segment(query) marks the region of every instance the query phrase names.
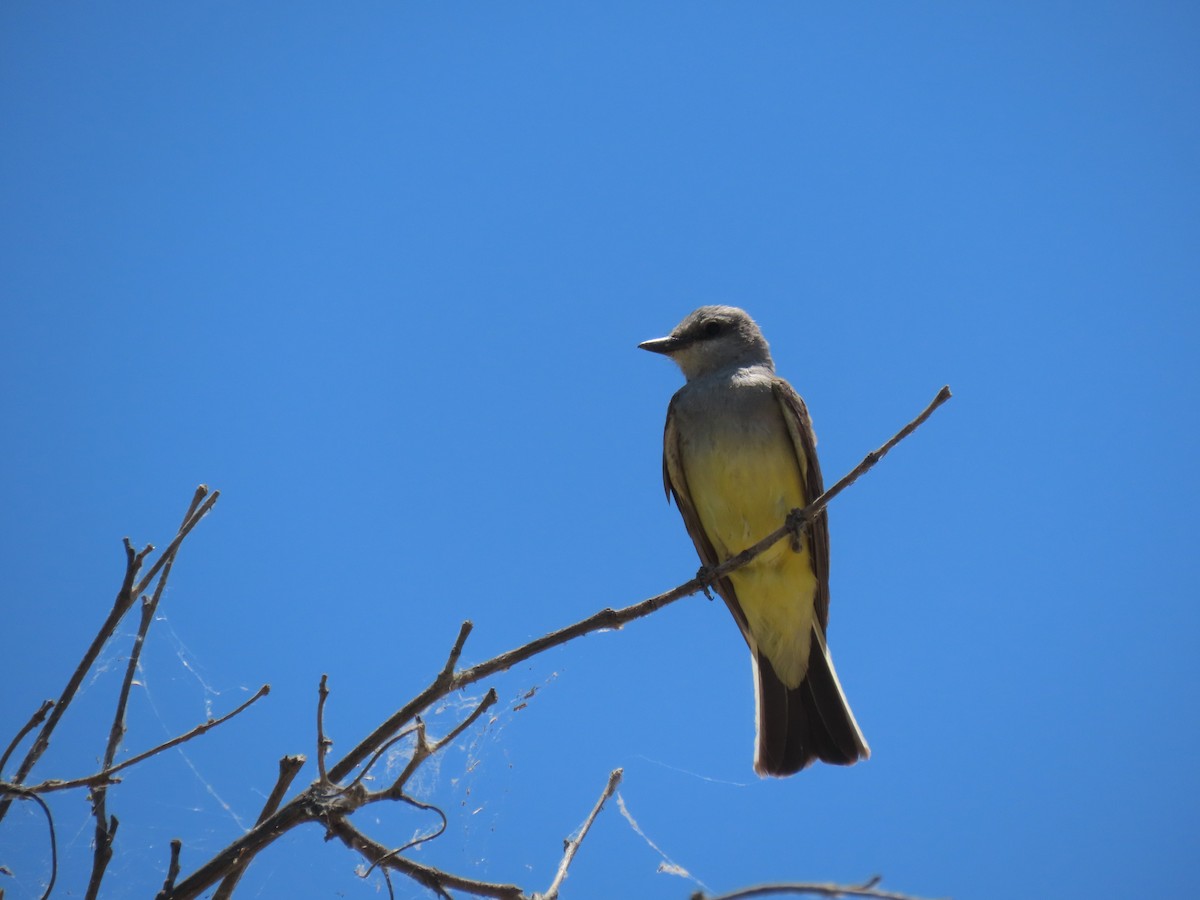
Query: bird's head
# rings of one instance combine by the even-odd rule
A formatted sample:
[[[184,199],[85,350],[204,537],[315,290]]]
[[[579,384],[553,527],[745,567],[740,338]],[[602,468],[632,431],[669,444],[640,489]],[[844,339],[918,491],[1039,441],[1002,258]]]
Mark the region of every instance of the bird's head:
[[[646,341],[638,345],[642,349],[666,355],[677,363],[688,380],[728,368],[755,365],[762,365],[774,369],[768,345],[756,323],[744,310],[729,306],[705,306],[697,309],[685,318],[665,337]]]

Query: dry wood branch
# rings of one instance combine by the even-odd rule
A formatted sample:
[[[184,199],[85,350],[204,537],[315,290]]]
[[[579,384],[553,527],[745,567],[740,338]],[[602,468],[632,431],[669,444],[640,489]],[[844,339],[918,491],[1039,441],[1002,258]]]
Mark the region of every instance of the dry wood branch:
[[[417,736],[412,758],[391,787],[383,795],[392,799],[401,799],[403,795],[403,788],[421,764],[443,747],[453,742],[464,730],[472,725],[482,713],[497,702],[498,696],[495,689],[489,689],[484,698],[469,715],[443,738],[431,744],[427,741],[424,722],[418,717],[416,732]]]
[[[162,567],[173,558],[183,540],[211,508],[219,496],[219,491],[209,495],[207,486],[200,485],[196,490],[181,528],[166,550],[136,587],[134,583],[146,557],[154,548],[150,545],[136,552],[127,537],[123,542],[126,553],[126,569],[122,584],[111,610],[84,654],[11,781],[14,785],[23,783],[36,763],[48,748],[52,734],[74,698],[87,673],[91,669],[107,641],[111,638],[120,622],[132,606],[135,598],[142,593]],[[0,821],[5,817],[11,800],[6,797],[0,797]],[[207,500],[201,501],[207,495]]]
[[[123,541],[126,557],[126,569],[122,584],[110,612],[75,669],[34,741],[12,779],[12,783],[17,784],[24,782],[30,771],[48,747],[52,733],[70,705],[85,677],[99,655],[103,647],[133,603],[133,582],[144,558],[154,548],[149,544],[141,551],[136,551],[126,537]],[[8,798],[0,798],[0,821],[4,818],[10,802]]]
[[[364,835],[344,818],[339,817],[330,823],[330,831],[348,847],[355,850],[372,862],[404,874],[442,897],[448,897],[447,890],[459,890],[478,896],[494,898],[501,900],[523,900],[525,895],[519,885],[501,884],[470,879],[417,863],[404,857],[392,856],[389,849]]]
[[[41,797],[19,787],[17,787],[9,792],[10,796],[18,799],[34,801],[38,804],[46,818],[49,836],[51,872],[46,888],[42,896],[42,900],[46,900],[50,897],[57,878],[57,847],[56,832],[53,817],[48,805]],[[3,892],[0,890],[0,900],[3,900]]]
[[[27,792],[40,794],[113,783],[120,780],[113,777],[119,772],[136,765],[153,756],[191,740],[217,727],[241,713],[270,692],[270,684],[265,684],[250,698],[230,712],[216,719],[211,719],[180,735],[111,767],[88,776],[70,780],[49,780],[28,786],[22,786],[0,782],[0,795]]]
[[[318,822],[371,863],[404,874],[444,898],[453,890],[512,900],[527,897],[518,886],[477,881],[413,862],[400,853],[444,830],[446,818],[439,809],[408,796],[403,789],[422,763],[468,728],[498,699],[493,688],[468,716],[439,741],[430,741],[421,713],[446,696],[582,635],[601,629],[614,629],[705,588],[798,530],[821,513],[833,498],[878,463],[887,452],[921,425],[951,394],[944,387],[926,409],[882,446],[868,454],[857,467],[803,510],[793,510],[774,533],[720,565],[673,589],[622,609],[603,609],[589,617],[468,668],[457,668],[473,625],[464,621],[443,667],[425,687],[337,761],[326,767],[330,743],[325,733],[324,712],[329,693],[326,676],[322,676],[317,711],[318,776],[312,784],[287,802],[282,799],[296,772],[281,776],[256,825],[179,883],[165,884],[159,898],[173,900],[196,897],[221,881],[216,897],[226,899],[253,858],[282,834],[306,822]],[[360,832],[348,820],[362,805],[383,800],[396,800],[439,813],[443,827],[393,851]],[[877,890],[874,882],[858,886],[819,884],[767,885],[724,897],[761,896],[770,891],[808,892],[826,896],[859,896],[893,900],[913,900]],[[413,734],[413,754],[400,776],[386,789],[372,794],[362,784],[386,750]],[[621,777],[617,770],[576,838],[565,843],[562,864],[542,900],[555,900],[581,842]],[[199,491],[179,535],[136,589],[140,591],[171,558],[183,537],[212,505],[217,493],[202,504]],[[130,593],[138,570],[131,559],[123,592]],[[99,774],[109,778],[118,766]]]
[[[421,692],[385,721],[340,760],[329,772],[329,779],[336,783],[340,782],[363,761],[374,756],[381,745],[394,736],[418,714],[436,700],[452,691],[453,672],[466,641],[473,627],[469,620],[462,625],[444,667],[435,679]]]
[[[151,600],[143,599],[139,627],[126,666],[102,763],[102,769],[107,770],[112,768],[117,750],[126,732],[125,717],[130,692],[139,664],[142,650],[174,561],[173,556],[164,564]],[[94,842],[95,846],[92,875],[89,881],[88,900],[96,896],[106,868],[112,854],[111,848],[117,820],[112,818],[112,832],[107,828],[107,781],[95,784],[92,793],[92,808],[96,823]],[[194,498],[182,524],[187,522],[198,501]]]
[[[860,885],[843,885],[828,883],[807,883],[803,882],[764,884],[719,895],[711,896],[701,891],[693,894],[690,900],[743,900],[747,898],[788,895],[804,895],[833,898],[852,897],[875,898],[875,900],[923,900],[916,896],[881,890],[876,887],[881,881],[881,876],[875,876]]]
[[[619,768],[611,772],[605,788],[600,797],[575,837],[565,841],[563,858],[551,884],[544,894],[535,895],[535,900],[557,900],[559,890],[568,873],[569,868],[582,842],[588,833],[604,804],[612,795],[621,781],[623,770]]]
[[[452,689],[459,689],[518,664],[549,649],[596,630],[621,628],[624,624],[647,615],[671,603],[705,589],[720,578],[745,565],[818,515],[834,497],[872,468],[898,443],[913,432],[931,416],[934,411],[952,396],[948,386],[942,388],[924,411],[875,451],[871,452],[849,473],[802,510],[794,510],[779,528],[752,546],[715,567],[669,591],[620,609],[604,609],[593,615],[456,674],[452,680]]]
[[[173,559],[183,541],[211,509],[220,496],[220,491],[214,491],[209,495],[207,485],[201,485],[197,488],[183,524],[168,546],[138,584],[134,594],[139,595],[145,591],[163,566]],[[202,504],[199,502],[208,495]]]
[[[464,621],[442,671],[421,691],[327,770],[326,776],[233,843],[169,893],[171,900],[195,897],[228,873],[230,864],[242,866],[283,831],[308,821],[321,820],[329,831],[373,862],[405,873],[444,897],[446,889],[457,888],[485,896],[520,897],[520,888],[493,885],[482,891],[466,886],[483,884],[467,879],[451,883],[457,877],[415,864],[362,834],[348,824],[346,817],[364,803],[386,798],[408,800],[401,787],[436,746],[429,744],[419,714],[439,699],[577,637],[602,629],[614,629],[703,589],[717,579],[747,563],[820,513],[829,501],[875,465],[892,447],[909,435],[952,395],[944,386],[927,408],[881,447],[867,455],[857,467],[803,510],[794,510],[775,532],[730,560],[671,590],[621,609],[607,609],[465,670],[455,669],[473,625]],[[363,790],[361,781],[386,749],[402,737],[402,729],[417,719],[414,756],[396,783],[386,791],[371,794]],[[451,740],[483,711],[483,705],[438,745]],[[369,763],[347,787],[331,790],[365,762]]]
[[[237,839],[202,865],[193,873],[170,889],[159,893],[156,900],[179,900],[196,897],[205,890],[225,877],[237,867],[246,865],[262,850],[283,834],[300,824],[316,820],[317,814],[313,793],[310,788],[288,803]]]
[[[307,760],[303,755],[289,755],[281,758],[278,765],[279,769],[277,780],[256,821],[256,825],[260,825],[271,815],[277,811],[289,787]],[[213,900],[229,900],[235,888],[249,863],[248,861],[234,866],[232,870],[221,882],[213,896]],[[173,886],[174,877],[170,881]],[[164,890],[169,889],[165,884]]]
[[[322,674],[319,685],[319,696],[317,708],[317,759],[319,780],[323,783],[329,783],[326,768],[326,756],[333,742],[326,737],[324,727],[324,711],[329,692],[327,685],[328,678],[327,674]]]
[[[12,754],[26,735],[44,721],[48,712],[55,704],[53,700],[47,698],[43,703],[14,737],[0,758],[0,779]]]
[[[182,845],[182,841],[178,838],[170,840],[170,859],[168,872],[163,885],[162,891],[168,891],[172,888],[177,877],[180,871],[180,860]]]

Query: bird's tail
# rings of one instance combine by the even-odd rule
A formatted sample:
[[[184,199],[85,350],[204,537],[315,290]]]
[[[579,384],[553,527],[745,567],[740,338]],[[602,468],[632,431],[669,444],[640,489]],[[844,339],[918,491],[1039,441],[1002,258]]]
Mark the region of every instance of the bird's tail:
[[[766,656],[756,650],[753,660],[757,693],[757,740],[755,768],[759,775],[782,777],[800,771],[816,759],[833,764],[848,765],[869,757],[870,750],[847,703],[820,630],[814,626],[807,673],[798,688],[790,689],[780,680]]]

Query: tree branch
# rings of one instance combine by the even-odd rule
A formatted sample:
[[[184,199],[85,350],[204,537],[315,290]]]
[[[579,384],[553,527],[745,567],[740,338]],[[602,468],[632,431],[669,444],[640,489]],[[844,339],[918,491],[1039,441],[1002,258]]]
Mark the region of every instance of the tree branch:
[[[894,446],[910,434],[952,395],[944,387],[926,409],[836,484],[802,510],[793,510],[777,530],[751,547],[676,588],[621,609],[607,609],[461,671],[457,665],[473,626],[464,621],[443,667],[422,690],[325,771],[309,787],[256,824],[182,882],[160,893],[161,900],[183,900],[195,897],[232,872],[243,870],[256,855],[283,833],[306,822],[322,821],[329,836],[334,836],[375,864],[404,874],[445,898],[451,889],[483,896],[515,900],[524,896],[518,886],[475,881],[415,863],[358,831],[347,818],[366,803],[387,799],[414,802],[402,789],[423,761],[467,729],[497,698],[492,689],[478,707],[441,740],[430,744],[420,714],[439,699],[580,636],[601,629],[614,629],[701,590],[745,564],[819,515],[833,498],[877,464]],[[397,780],[387,790],[371,793],[361,784],[369,771],[390,746],[415,730],[414,754]],[[567,841],[560,870],[542,900],[554,900],[581,841],[621,777],[618,769],[575,841]],[[864,886],[821,885],[771,885],[748,889],[759,891],[801,890],[825,892],[825,896],[871,896],[893,900],[911,899],[876,891],[873,882]],[[318,769],[327,745],[324,734],[323,710],[327,692],[323,679],[318,708]],[[356,777],[342,788],[341,783],[364,764]]]
[[[111,767],[88,776],[65,781],[52,779],[29,786],[22,786],[0,781],[0,796],[7,794],[34,793],[40,794],[114,783],[116,773],[136,765],[151,757],[195,738],[235,717],[270,692],[270,684],[264,684],[255,694],[232,711],[216,719],[211,719],[182,734]]]
[[[451,689],[459,689],[501,671],[505,670],[549,649],[596,630],[621,628],[624,624],[647,615],[684,597],[697,593],[731,572],[745,565],[817,516],[831,500],[873,467],[897,444],[927,420],[935,410],[952,397],[950,390],[947,386],[942,388],[924,411],[880,447],[870,453],[850,472],[803,509],[791,511],[785,523],[761,540],[715,567],[671,590],[621,609],[604,609],[585,619],[534,640],[520,647],[460,672],[453,676]]]
[[[575,837],[565,841],[563,857],[552,883],[544,894],[535,895],[535,900],[557,900],[559,891],[563,882],[567,876],[569,867],[583,841],[606,801],[612,796],[623,776],[623,769],[617,768],[611,773],[605,788],[600,797]]]
[[[279,771],[276,783],[268,797],[256,821],[256,825],[261,825],[265,819],[277,811],[288,788],[307,760],[303,755],[291,755],[282,757],[279,762]],[[249,863],[248,861],[235,865],[232,870],[221,882],[213,896],[213,900],[229,900],[235,888]],[[169,889],[178,875],[178,870],[164,888]]]
[[[750,898],[791,894],[833,898],[850,897],[874,898],[874,900],[923,900],[916,896],[885,891],[875,887],[881,880],[881,876],[875,876],[860,885],[842,885],[830,883],[808,883],[804,882],[765,884],[739,890],[725,894],[710,896],[701,891],[691,895],[691,900],[742,900]]]
[[[53,700],[47,698],[18,733],[14,737],[0,758],[0,777],[1,779],[10,757],[25,736],[44,720],[48,712],[55,704]]]
[[[474,895],[502,900],[524,900],[523,890],[517,885],[485,882],[466,878],[415,862],[404,857],[392,856],[389,849],[359,832],[349,821],[342,817],[338,817],[329,823],[330,832],[347,846],[377,864],[402,873],[443,897],[448,897],[446,891],[450,889],[465,891]]]
[[[104,646],[114,633],[119,623],[132,606],[135,598],[148,586],[161,568],[171,559],[186,536],[213,506],[219,496],[215,490],[202,505],[199,500],[208,494],[208,488],[201,484],[196,490],[183,526],[166,550],[135,589],[134,582],[146,557],[154,548],[150,544],[140,551],[135,552],[128,538],[124,539],[126,555],[126,569],[122,584],[111,610],[87,649],[10,783],[21,784],[48,747],[52,733],[72,702],[84,678],[95,662]],[[0,821],[6,814],[11,800],[7,797],[0,797]]]

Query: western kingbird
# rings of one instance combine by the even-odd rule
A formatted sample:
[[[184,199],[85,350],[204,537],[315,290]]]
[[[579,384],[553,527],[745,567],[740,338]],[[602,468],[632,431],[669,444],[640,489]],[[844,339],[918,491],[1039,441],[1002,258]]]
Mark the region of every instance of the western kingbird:
[[[776,373],[767,342],[755,322],[740,308],[705,305],[687,316],[668,336],[639,344],[643,349],[669,356],[681,369],[687,382],[670,401],[664,433],[664,480],[668,498],[673,497],[704,566],[711,568],[750,546],[783,524],[790,511],[805,506],[824,491],[810,418],[802,398]],[[869,750],[842,691],[825,640],[828,612],[828,524],[824,511],[805,530],[799,542],[784,539],[746,565],[713,583],[724,599],[749,647],[756,690],[756,771],[761,775],[784,776],[800,771],[816,759],[845,766],[869,757]]]

